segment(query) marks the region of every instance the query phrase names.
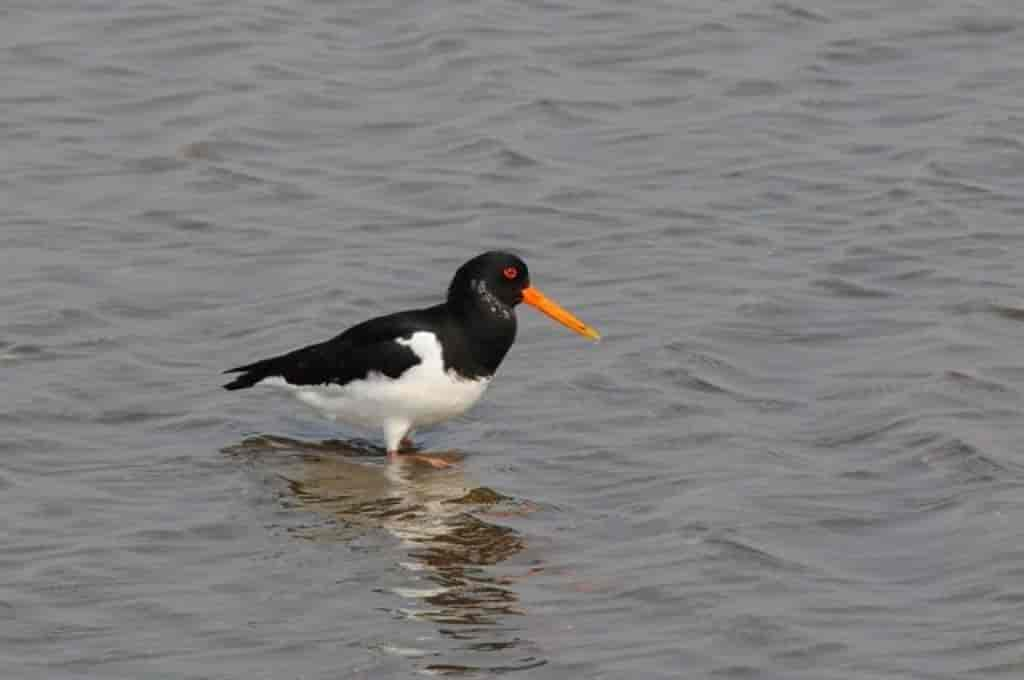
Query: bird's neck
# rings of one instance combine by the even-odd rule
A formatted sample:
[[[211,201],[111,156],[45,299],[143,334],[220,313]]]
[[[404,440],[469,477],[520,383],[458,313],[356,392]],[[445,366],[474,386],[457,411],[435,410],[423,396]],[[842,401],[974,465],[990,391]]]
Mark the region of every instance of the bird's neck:
[[[513,310],[509,308],[507,316],[500,311],[492,309],[492,305],[485,299],[473,300],[464,298],[461,305],[453,305],[449,301],[449,311],[453,324],[452,330],[453,366],[459,374],[469,378],[486,377],[493,375],[513,343],[516,335],[516,318]]]

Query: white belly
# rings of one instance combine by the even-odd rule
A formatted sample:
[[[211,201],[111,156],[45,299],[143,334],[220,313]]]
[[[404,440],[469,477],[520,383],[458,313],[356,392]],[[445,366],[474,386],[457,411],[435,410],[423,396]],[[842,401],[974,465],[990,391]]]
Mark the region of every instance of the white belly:
[[[364,379],[352,381],[344,385],[291,385],[279,377],[264,379],[261,384],[287,388],[302,402],[312,407],[328,418],[363,427],[381,427],[386,430],[404,425],[406,429],[432,425],[462,414],[480,400],[490,380],[486,378],[469,380],[444,369],[441,346],[434,334],[422,331],[414,333],[410,339],[396,341],[409,347],[420,359],[420,363],[407,370],[397,378],[391,378],[379,373],[371,373]]]

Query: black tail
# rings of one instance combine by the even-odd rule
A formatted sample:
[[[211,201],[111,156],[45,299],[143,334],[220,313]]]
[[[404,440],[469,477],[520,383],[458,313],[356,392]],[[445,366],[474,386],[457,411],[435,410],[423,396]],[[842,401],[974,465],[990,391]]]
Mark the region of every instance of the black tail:
[[[281,374],[277,365],[279,357],[275,357],[224,371],[224,373],[239,373],[243,374],[222,386],[228,390],[237,390],[251,387],[265,378]]]
[[[291,351],[287,353],[227,370],[225,373],[241,373],[223,387],[228,390],[236,390],[250,387],[267,378],[278,376],[284,378],[287,383],[294,385],[320,384],[326,382],[333,376],[338,375],[337,363],[332,356],[325,348],[325,342]]]

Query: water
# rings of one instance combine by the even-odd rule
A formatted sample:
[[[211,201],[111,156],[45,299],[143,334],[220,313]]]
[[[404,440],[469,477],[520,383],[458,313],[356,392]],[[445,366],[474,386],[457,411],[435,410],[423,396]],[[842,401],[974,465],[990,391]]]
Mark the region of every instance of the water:
[[[360,7],[334,3],[95,2],[7,4],[0,12],[1,195],[0,454],[0,664],[9,678],[404,678],[431,675],[542,678],[942,679],[1019,677],[1024,670],[1023,328],[1024,314],[1024,14],[1015,2],[861,2],[398,2]],[[334,427],[274,393],[221,391],[219,370],[328,337],[366,316],[436,302],[459,262],[495,246],[523,254],[539,287],[605,334],[591,345],[526,308],[520,312],[520,337],[481,406],[459,421],[418,435],[419,445],[463,458],[452,472],[384,468],[377,435]]]

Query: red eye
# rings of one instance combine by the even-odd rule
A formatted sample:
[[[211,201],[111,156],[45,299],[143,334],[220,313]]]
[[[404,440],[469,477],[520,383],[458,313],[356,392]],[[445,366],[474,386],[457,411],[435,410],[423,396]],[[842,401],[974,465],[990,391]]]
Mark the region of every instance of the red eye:
[[[513,280],[518,276],[518,272],[517,268],[513,266],[509,266],[503,270],[503,274],[506,279]]]

